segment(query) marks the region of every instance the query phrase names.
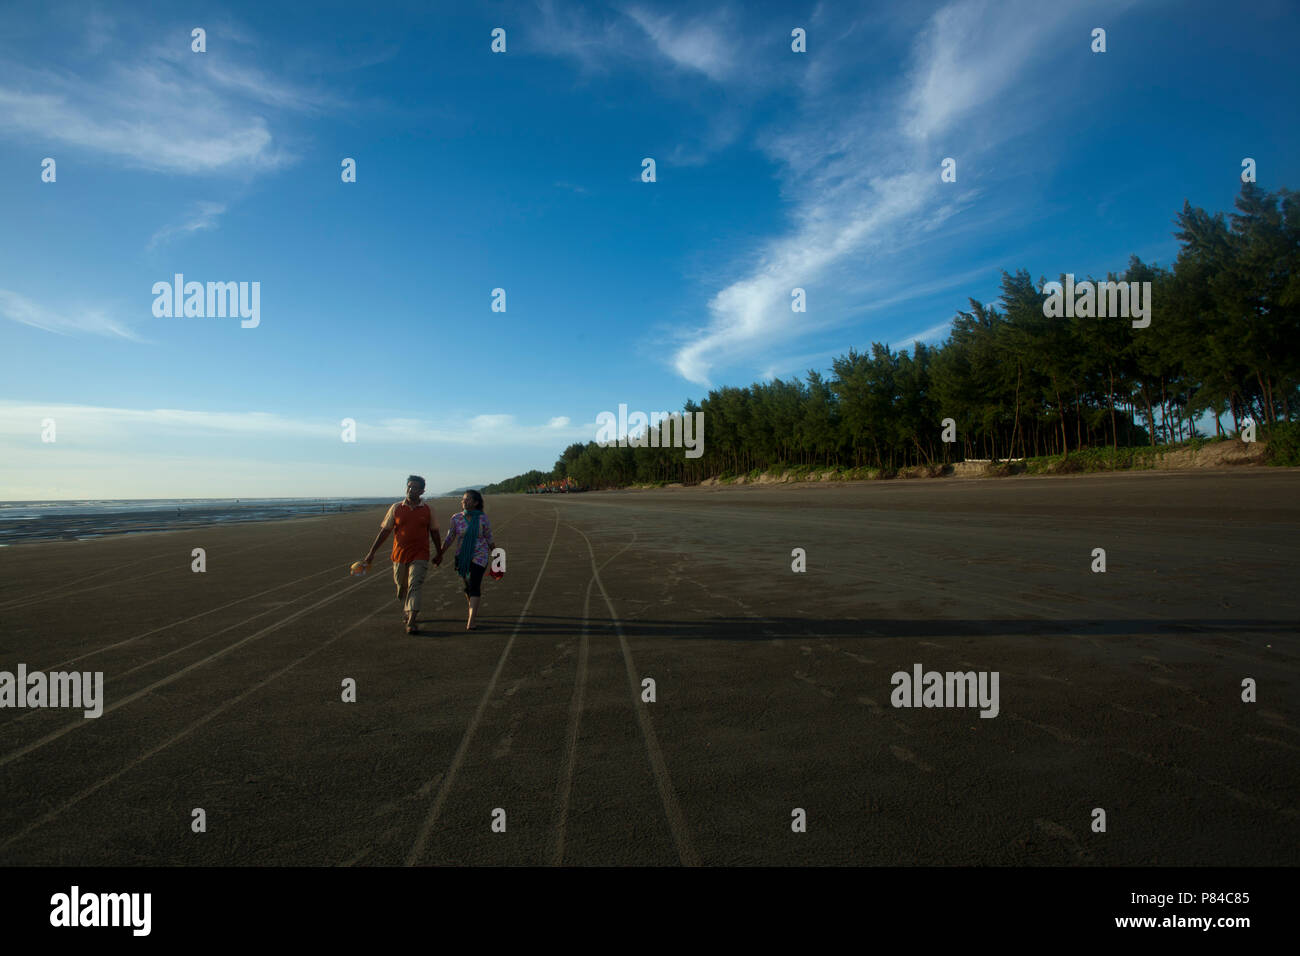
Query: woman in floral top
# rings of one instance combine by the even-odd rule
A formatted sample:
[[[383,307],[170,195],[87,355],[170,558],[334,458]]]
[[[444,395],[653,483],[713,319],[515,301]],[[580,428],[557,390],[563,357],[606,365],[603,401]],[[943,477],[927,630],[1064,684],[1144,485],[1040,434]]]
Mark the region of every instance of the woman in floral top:
[[[491,559],[493,540],[489,521],[483,511],[483,499],[479,491],[466,491],[461,500],[463,511],[452,516],[448,533],[443,543],[442,550],[444,554],[459,537],[462,541],[455,558],[456,571],[464,579],[468,608],[467,630],[476,630],[475,619],[480,603],[480,588],[482,579]],[[442,554],[435,563],[440,563]]]

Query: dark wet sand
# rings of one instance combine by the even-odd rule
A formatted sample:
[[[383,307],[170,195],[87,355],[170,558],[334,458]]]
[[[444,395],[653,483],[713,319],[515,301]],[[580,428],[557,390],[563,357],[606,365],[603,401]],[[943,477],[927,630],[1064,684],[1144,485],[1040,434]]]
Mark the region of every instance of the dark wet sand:
[[[76,711],[0,709],[0,864],[680,864],[1296,864],[1299,843],[1300,723],[1300,472],[1254,469],[1241,471],[713,489],[488,499],[488,509],[510,562],[504,582],[484,581],[484,629],[467,636],[457,579],[447,565],[428,576],[421,636],[404,634],[385,561],[370,578],[349,579],[346,566],[364,553],[383,511],[80,542],[56,542],[0,548],[0,668],[103,670],[107,712],[93,721]],[[927,670],[998,670],[1001,711],[891,708],[891,675],[919,663]],[[807,548],[808,573],[791,573],[791,548]],[[1242,678],[1258,681],[1258,704],[1240,701]],[[191,573],[191,548],[206,548],[208,572]],[[1107,574],[1089,572],[1094,547],[1107,549]],[[206,810],[207,833],[190,832],[193,808]],[[358,702],[340,701],[343,679],[356,679]],[[657,702],[640,702],[644,677],[656,680]],[[1107,811],[1107,833],[1089,829],[1095,807]],[[807,833],[791,832],[793,809],[807,811]],[[493,809],[505,810],[506,833],[492,832]],[[454,502],[437,503],[444,528]]]

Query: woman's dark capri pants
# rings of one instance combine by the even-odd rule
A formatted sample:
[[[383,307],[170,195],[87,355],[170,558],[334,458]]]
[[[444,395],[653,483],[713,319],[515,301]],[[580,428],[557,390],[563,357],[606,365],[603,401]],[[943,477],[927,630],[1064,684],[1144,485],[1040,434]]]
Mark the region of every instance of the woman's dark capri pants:
[[[480,591],[481,583],[487,568],[477,564],[471,564],[470,576],[465,581],[465,594],[469,597],[476,597],[481,596]]]

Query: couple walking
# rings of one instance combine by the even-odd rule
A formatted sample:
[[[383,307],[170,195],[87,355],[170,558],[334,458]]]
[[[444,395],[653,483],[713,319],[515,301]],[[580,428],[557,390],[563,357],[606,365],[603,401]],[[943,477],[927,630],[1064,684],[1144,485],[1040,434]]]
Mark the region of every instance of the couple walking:
[[[468,490],[461,498],[462,511],[452,516],[445,540],[440,541],[440,531],[432,507],[420,499],[426,487],[423,477],[412,475],[407,480],[406,497],[389,508],[364,563],[369,566],[378,550],[389,534],[393,535],[392,563],[398,601],[403,605],[403,618],[408,635],[418,633],[417,622],[422,587],[430,562],[430,539],[437,551],[431,562],[436,566],[458,538],[461,542],[455,558],[455,567],[464,584],[468,607],[467,630],[476,630],[475,619],[479,607],[481,582],[491,559],[493,542],[490,524],[483,512],[483,497],[478,491]]]

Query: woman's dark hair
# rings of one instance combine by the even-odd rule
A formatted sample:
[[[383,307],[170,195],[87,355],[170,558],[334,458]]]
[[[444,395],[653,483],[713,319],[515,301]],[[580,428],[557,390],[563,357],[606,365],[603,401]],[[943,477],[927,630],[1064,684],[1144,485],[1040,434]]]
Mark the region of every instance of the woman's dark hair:
[[[477,491],[468,488],[465,493],[471,500],[471,505],[473,510],[483,510],[484,504],[484,500],[481,494]]]

